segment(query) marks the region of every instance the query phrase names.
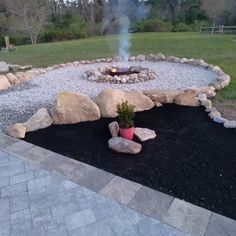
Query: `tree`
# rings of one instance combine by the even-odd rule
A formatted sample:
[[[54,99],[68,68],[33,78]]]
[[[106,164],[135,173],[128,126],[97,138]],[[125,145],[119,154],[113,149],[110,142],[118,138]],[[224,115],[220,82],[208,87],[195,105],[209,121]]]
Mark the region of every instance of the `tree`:
[[[16,28],[30,38],[32,44],[33,44],[37,43],[37,41],[39,34],[47,23],[49,19],[48,19],[51,13],[51,10],[49,6],[49,1],[45,0],[7,0],[6,3],[6,7],[9,13],[10,13],[10,17],[14,23],[14,27]]]
[[[218,19],[226,12],[231,12],[235,5],[235,0],[203,0],[202,3],[202,7],[212,21],[213,25],[212,33],[214,33],[214,28],[216,24]]]

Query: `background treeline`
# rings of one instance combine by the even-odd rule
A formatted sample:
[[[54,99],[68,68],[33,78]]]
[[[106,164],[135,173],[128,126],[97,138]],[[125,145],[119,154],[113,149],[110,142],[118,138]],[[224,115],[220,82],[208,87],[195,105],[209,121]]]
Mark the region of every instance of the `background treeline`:
[[[22,0],[0,0],[0,46],[4,46],[4,36],[9,34],[12,44],[22,44],[42,42],[49,42],[76,39],[100,35],[111,34],[118,34],[119,22],[115,17],[109,17],[109,25],[107,22],[108,16],[112,16],[118,6],[119,0]],[[131,32],[177,32],[198,31],[201,26],[224,25],[236,25],[236,0],[120,0],[129,2],[129,12],[135,11],[140,17],[131,18],[132,23]]]

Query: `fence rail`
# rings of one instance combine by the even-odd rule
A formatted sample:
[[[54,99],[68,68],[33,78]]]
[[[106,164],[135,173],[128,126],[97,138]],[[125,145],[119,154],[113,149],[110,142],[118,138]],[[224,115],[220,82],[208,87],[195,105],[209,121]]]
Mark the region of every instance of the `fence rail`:
[[[200,33],[206,33],[219,34],[223,34],[236,33],[236,26],[216,26],[214,27],[201,27],[200,29]]]

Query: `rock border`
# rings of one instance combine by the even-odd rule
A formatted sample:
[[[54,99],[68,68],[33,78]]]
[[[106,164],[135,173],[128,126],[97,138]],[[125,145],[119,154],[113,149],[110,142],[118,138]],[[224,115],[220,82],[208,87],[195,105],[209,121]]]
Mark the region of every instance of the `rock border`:
[[[106,63],[110,63],[121,62],[124,60],[120,57],[117,56],[113,58],[103,58],[91,60],[83,60],[71,62],[58,64],[53,65],[46,68],[34,68],[30,65],[23,66],[17,65],[13,65],[9,64],[9,72],[0,73],[0,75],[5,77],[11,85],[15,85],[23,82],[29,80],[33,79],[40,75],[53,70],[67,67],[78,66],[87,64]],[[152,54],[144,55],[133,56],[129,57],[129,61],[132,62],[152,61],[153,62],[163,61],[175,63],[187,64],[204,68],[210,70],[214,72],[218,75],[217,80],[208,84],[217,90],[223,89],[225,87],[230,83],[230,76],[223,72],[223,71],[220,67],[210,64],[206,63],[203,59],[192,59],[182,58],[171,56],[166,57],[161,53],[155,54],[157,55]],[[5,88],[0,90],[0,91],[10,88],[9,87]]]
[[[180,58],[173,56],[166,57],[161,53],[155,54],[132,56],[128,58],[130,62],[154,61],[152,62],[164,61],[174,63],[179,63],[197,66],[210,70],[216,73],[217,77],[215,81],[208,84],[208,86],[200,87],[194,87],[183,90],[159,90],[157,89],[141,91],[143,92],[132,90],[128,91],[124,91],[116,89],[110,89],[109,95],[115,91],[119,94],[117,101],[113,101],[113,104],[105,104],[101,105],[101,101],[98,101],[102,94],[107,92],[107,89],[103,90],[97,97],[95,101],[99,108],[102,117],[115,117],[114,112],[114,107],[117,103],[125,99],[134,104],[138,103],[138,111],[143,111],[151,109],[154,106],[160,107],[164,104],[174,103],[178,105],[189,106],[204,106],[209,114],[209,116],[214,122],[222,124],[226,128],[236,128],[236,121],[223,118],[220,113],[216,108],[212,106],[211,98],[215,96],[217,91],[224,88],[229,85],[231,79],[220,67],[207,63],[201,59],[194,59]],[[64,64],[58,64],[44,68],[33,68],[29,66],[8,65],[11,71],[17,71],[14,73],[5,73],[0,74],[0,92],[10,88],[11,86],[16,85],[25,81],[33,79],[40,75],[56,69],[75,66],[78,66],[86,64],[107,63],[122,62],[122,57],[115,57],[113,58],[102,58],[89,61],[87,60],[76,61],[72,63],[71,62]],[[6,129],[6,133],[11,136],[18,138],[23,138],[26,132],[30,132],[27,128],[27,121],[24,123],[18,123],[11,126]],[[44,107],[44,114],[47,118],[48,121],[50,116],[52,121],[46,122],[45,125],[41,116],[38,121],[35,115],[29,119],[31,122],[30,126],[34,126],[32,120],[36,122],[35,127],[31,128],[35,130],[45,128],[54,123],[54,124],[58,123],[53,119],[53,114],[49,112],[46,112]],[[111,116],[107,110],[112,106],[113,112]],[[1,87],[1,81],[4,81],[4,86]],[[71,122],[66,122],[63,124],[71,124]],[[82,97],[86,95],[77,94]],[[106,111],[104,116],[104,106]],[[36,114],[41,112],[37,110]],[[110,98],[106,100],[110,102]]]
[[[115,76],[110,75],[110,71],[114,68],[119,68],[119,67],[112,65],[113,66],[105,67],[100,67],[94,70],[89,70],[85,72],[82,76],[83,79],[93,82],[100,83],[122,84],[127,84],[125,83],[131,84],[143,82],[150,80],[153,80],[157,78],[157,76],[155,72],[148,68],[143,67],[139,66],[132,66],[128,68],[127,67],[128,73],[127,75],[113,75]]]

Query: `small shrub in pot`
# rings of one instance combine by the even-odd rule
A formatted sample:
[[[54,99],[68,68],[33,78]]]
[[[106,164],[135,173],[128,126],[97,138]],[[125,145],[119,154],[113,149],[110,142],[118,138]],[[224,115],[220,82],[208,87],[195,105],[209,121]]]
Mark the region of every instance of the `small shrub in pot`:
[[[134,110],[135,106],[131,104],[128,103],[128,101],[123,101],[123,102],[117,105],[117,111],[119,122],[119,132],[121,137],[131,140],[133,140],[134,132],[134,123],[133,121],[135,114]]]

